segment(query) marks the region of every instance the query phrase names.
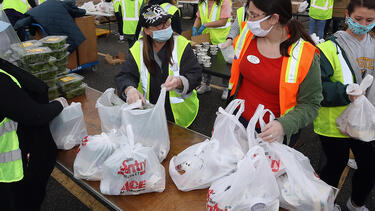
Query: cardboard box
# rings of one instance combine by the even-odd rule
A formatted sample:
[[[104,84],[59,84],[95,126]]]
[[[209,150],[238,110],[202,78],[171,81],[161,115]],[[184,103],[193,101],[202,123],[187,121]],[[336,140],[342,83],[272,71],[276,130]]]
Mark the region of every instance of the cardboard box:
[[[187,30],[189,31],[185,31],[180,34],[185,37],[187,39],[192,41],[191,45],[195,45],[200,44],[204,42],[210,42],[210,38],[209,34],[204,34],[196,36],[192,36],[192,30]]]
[[[349,5],[350,0],[336,0],[334,1],[333,10],[333,14],[332,16],[334,17],[345,18],[345,8],[346,10],[348,3]]]
[[[94,62],[98,60],[97,49],[97,39],[96,34],[95,17],[93,16],[83,16],[85,17],[76,18],[75,21],[81,31],[84,35],[86,39],[78,48],[77,50],[78,60],[78,65],[88,64],[89,63]]]
[[[105,54],[105,59],[107,62],[108,63],[112,65],[122,64],[125,60],[125,54],[121,52],[118,52],[118,56],[113,56],[109,54]]]
[[[69,69],[73,69],[77,67],[78,65],[77,55],[77,51],[75,51],[71,53],[68,57],[68,61],[67,68]]]

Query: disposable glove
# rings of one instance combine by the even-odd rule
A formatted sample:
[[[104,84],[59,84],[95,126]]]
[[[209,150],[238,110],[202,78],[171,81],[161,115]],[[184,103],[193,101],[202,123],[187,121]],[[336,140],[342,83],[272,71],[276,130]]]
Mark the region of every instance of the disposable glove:
[[[204,24],[202,24],[198,31],[198,35],[201,35],[204,30],[206,27]]]
[[[197,29],[194,25],[192,28],[192,36],[197,36],[198,34]]]

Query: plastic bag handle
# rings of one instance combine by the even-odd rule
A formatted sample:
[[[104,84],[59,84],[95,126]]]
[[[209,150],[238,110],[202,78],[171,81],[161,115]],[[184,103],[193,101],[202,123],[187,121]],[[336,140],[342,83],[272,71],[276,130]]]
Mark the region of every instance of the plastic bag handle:
[[[238,115],[235,116],[232,114],[226,112],[223,108],[219,107],[218,111],[219,113],[224,115],[228,117],[229,119],[230,120],[237,125],[240,129],[241,131],[242,129],[245,134],[246,132],[246,130],[240,121],[239,123],[239,117],[236,116]]]
[[[274,120],[275,118],[275,117],[271,110],[267,109],[264,109],[262,113],[259,118],[259,123],[262,130],[264,129],[262,128],[264,128],[266,124],[264,120],[264,117],[266,113],[269,113],[270,115],[269,121],[268,123]]]
[[[238,107],[238,111],[236,115],[237,119],[238,119],[240,115],[244,112],[245,106],[245,101],[240,99],[234,99],[236,100],[232,100],[225,109],[226,112],[230,114],[233,114]]]
[[[132,127],[129,123],[127,126],[126,124],[126,129],[127,135],[129,142],[131,148],[133,149],[135,144],[134,141],[134,134],[132,128]]]
[[[160,107],[160,106],[164,107],[166,95],[166,89],[163,85],[160,92],[160,94],[157,101],[155,105],[155,107]]]
[[[263,113],[264,109],[264,105],[260,104],[259,104],[257,108],[249,122],[247,127],[246,130],[248,137],[249,150],[250,148],[258,144],[256,140],[257,138],[257,133],[255,129],[256,125],[260,118]]]
[[[373,81],[373,76],[371,75],[366,75],[366,76],[362,81],[360,84],[360,87],[362,91],[364,91],[371,86],[371,85]]]

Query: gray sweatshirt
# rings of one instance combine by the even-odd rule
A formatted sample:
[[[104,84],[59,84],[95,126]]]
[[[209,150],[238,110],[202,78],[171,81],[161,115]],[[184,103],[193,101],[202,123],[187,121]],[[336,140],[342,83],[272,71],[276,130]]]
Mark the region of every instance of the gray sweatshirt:
[[[355,38],[345,31],[339,31],[334,34],[337,38],[337,42],[342,48],[345,52],[347,56],[351,66],[355,74],[356,80],[358,85],[366,75],[369,74],[375,77],[375,71],[374,67],[375,65],[374,61],[375,57],[375,38],[370,35],[371,34],[366,34],[365,38],[361,41],[359,41]],[[373,84],[367,89],[366,94],[367,97],[372,104],[375,105],[375,79]]]

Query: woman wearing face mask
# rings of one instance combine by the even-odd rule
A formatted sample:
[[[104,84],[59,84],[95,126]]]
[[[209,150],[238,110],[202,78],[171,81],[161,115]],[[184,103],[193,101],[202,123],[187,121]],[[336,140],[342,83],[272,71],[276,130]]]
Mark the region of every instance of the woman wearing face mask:
[[[352,96],[346,94],[346,88],[348,84],[361,82],[365,75],[370,74],[374,76],[375,40],[369,33],[375,26],[375,1],[371,0],[351,0],[346,11],[346,21],[348,28],[344,31],[338,31],[327,41],[319,45],[321,52],[321,73],[324,99],[317,118],[314,122],[314,130],[319,136],[325,153],[327,157],[327,164],[322,170],[320,176],[324,181],[333,186],[337,187],[342,173],[348,161],[349,155],[349,149],[351,149],[355,157],[358,167],[353,176],[351,197],[347,202],[347,206],[351,211],[356,210],[368,210],[364,205],[367,197],[374,186],[375,180],[375,148],[371,145],[375,142],[365,142],[351,138],[341,133],[337,127],[336,123],[336,119],[356,97]],[[367,90],[365,94],[371,103],[375,105],[375,82]]]
[[[120,95],[129,104],[133,103],[140,99],[144,102],[147,100],[154,104],[156,103],[160,93],[162,84],[168,90],[165,106],[167,119],[174,122],[180,126],[187,127],[194,121],[198,111],[199,103],[195,89],[200,84],[201,78],[201,68],[195,57],[190,44],[185,38],[179,35],[174,35],[170,23],[170,15],[165,12],[163,8],[158,5],[153,5],[142,8],[140,19],[141,24],[144,29],[142,39],[137,41],[131,49],[122,70],[115,78]],[[147,77],[139,77],[143,76],[147,75]]]
[[[240,119],[245,127],[259,104],[263,104],[275,114],[276,120],[269,123],[261,130],[260,137],[265,141],[282,141],[290,145],[294,145],[298,137],[299,130],[312,122],[318,113],[319,105],[322,100],[318,52],[310,37],[297,20],[292,19],[292,8],[290,0],[251,0],[248,11],[248,20],[235,44],[235,54],[232,65],[230,82],[229,86],[231,98],[245,99],[245,110]],[[269,120],[267,115],[264,120]]]

